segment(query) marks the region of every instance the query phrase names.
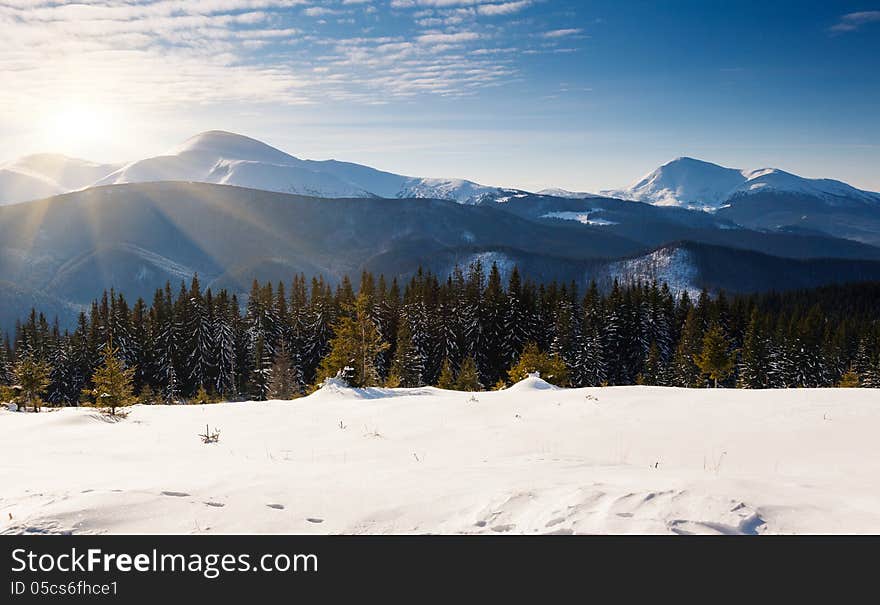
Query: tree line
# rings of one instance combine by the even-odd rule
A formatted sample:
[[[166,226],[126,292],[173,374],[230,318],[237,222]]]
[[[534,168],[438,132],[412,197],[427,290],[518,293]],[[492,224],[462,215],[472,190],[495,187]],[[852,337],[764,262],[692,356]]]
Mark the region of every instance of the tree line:
[[[421,270],[404,283],[363,272],[356,290],[347,276],[334,288],[321,277],[296,276],[290,285],[254,282],[244,305],[228,290],[203,290],[197,276],[174,292],[170,284],[156,291],[151,304],[140,298],[131,305],[120,292],[106,292],[79,316],[75,329],[63,330],[35,308],[0,345],[0,385],[17,385],[24,370],[44,372],[39,395],[52,405],[76,405],[96,392],[96,373],[113,357],[128,374],[134,395],[144,402],[175,402],[196,400],[289,398],[305,393],[326,378],[338,376],[354,386],[437,386],[467,390],[500,387],[536,369],[556,384],[575,387],[636,384],[691,387],[779,388],[880,385],[880,284],[868,283],[762,295],[674,294],[664,282],[615,282],[603,291],[594,282],[582,293],[574,283],[535,284],[513,268],[506,280],[494,263],[488,270],[479,261],[444,278]]]

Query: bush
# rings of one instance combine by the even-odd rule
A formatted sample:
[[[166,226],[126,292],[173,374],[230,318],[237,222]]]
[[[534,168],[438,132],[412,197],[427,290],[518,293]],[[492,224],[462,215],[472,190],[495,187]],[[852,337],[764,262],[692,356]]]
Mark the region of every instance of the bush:
[[[518,382],[537,372],[541,378],[557,386],[567,386],[569,379],[568,370],[562,359],[555,355],[540,351],[534,342],[526,344],[518,362],[508,372],[509,377],[512,382]]]
[[[838,384],[839,387],[844,388],[858,388],[860,385],[860,379],[858,374],[852,369],[849,369],[841,378]]]

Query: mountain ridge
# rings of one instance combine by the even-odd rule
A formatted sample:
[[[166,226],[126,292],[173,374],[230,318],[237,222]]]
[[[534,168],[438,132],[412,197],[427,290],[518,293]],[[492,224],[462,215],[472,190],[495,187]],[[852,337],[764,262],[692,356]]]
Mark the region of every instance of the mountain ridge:
[[[695,158],[683,156],[670,161],[644,176],[626,189],[601,191],[603,195],[664,206],[675,206],[693,209],[715,211],[730,203],[738,197],[767,192],[801,194],[818,198],[831,205],[850,205],[854,202],[880,206],[880,193],[862,190],[838,180],[823,178],[816,179],[803,177],[775,168],[744,169],[730,168]]]

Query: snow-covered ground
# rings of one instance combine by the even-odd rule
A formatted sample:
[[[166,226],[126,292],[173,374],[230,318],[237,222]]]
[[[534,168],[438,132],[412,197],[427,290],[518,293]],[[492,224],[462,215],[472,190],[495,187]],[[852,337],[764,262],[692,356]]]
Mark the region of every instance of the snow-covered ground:
[[[0,532],[149,533],[761,533],[880,532],[880,395],[877,391],[856,389],[760,391],[628,387],[558,390],[534,378],[504,391],[472,394],[430,388],[356,391],[331,386],[298,401],[191,406],[136,406],[126,420],[113,424],[91,409],[72,409],[36,414],[0,412]],[[198,437],[207,425],[221,430],[220,443],[205,446]]]

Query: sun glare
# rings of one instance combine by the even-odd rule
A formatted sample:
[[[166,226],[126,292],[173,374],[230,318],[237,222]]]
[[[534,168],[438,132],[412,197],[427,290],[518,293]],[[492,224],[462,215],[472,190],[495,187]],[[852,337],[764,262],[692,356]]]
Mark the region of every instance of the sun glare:
[[[46,148],[61,150],[66,153],[88,157],[101,152],[103,147],[110,141],[115,131],[115,112],[103,106],[86,104],[69,104],[64,106],[46,109],[41,120],[42,139],[53,143]]]

